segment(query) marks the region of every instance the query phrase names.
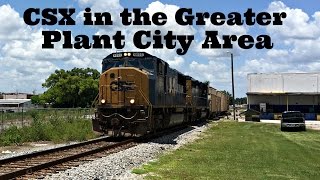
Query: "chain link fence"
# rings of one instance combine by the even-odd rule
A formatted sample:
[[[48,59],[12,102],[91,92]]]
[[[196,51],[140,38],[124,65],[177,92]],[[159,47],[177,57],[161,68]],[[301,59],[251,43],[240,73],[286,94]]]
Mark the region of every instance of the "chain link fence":
[[[0,107],[0,133],[4,130],[12,126],[22,127],[25,126],[29,126],[35,119],[39,121],[48,121],[54,119],[67,120],[65,121],[72,119],[84,119],[91,120],[94,115],[94,109],[92,108],[24,108],[20,107],[22,108],[2,109]]]

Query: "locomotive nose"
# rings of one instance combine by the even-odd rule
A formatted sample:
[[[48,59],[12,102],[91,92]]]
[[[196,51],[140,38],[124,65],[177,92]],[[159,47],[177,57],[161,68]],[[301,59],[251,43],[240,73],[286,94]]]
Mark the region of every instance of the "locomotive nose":
[[[115,67],[108,70],[101,75],[100,82],[99,98],[100,98],[100,105],[108,105],[114,108],[118,108],[126,106],[128,107],[145,105],[149,105],[149,77],[147,73],[137,68],[131,67]],[[105,103],[101,102],[102,99],[105,99]]]

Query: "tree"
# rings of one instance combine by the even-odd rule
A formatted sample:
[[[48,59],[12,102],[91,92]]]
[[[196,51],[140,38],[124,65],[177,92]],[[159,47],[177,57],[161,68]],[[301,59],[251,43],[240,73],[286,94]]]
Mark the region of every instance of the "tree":
[[[89,68],[84,69],[82,68],[75,68],[69,71],[61,69],[62,70],[56,70],[55,73],[51,74],[47,80],[41,85],[47,89],[47,91],[43,93],[39,98],[52,105],[52,107],[60,107],[64,108],[77,107],[89,107],[92,103],[96,96],[98,92],[98,87],[100,74],[97,70]]]
[[[235,98],[235,104],[247,104],[247,98],[245,97],[241,97],[243,98]],[[232,105],[232,96],[229,92],[224,90],[225,91],[221,91],[224,93],[228,95],[229,97],[229,105]]]
[[[236,104],[247,104],[247,98],[245,97],[241,97],[243,98],[236,98],[235,101]]]
[[[40,95],[35,95],[31,97],[31,103],[37,105],[42,104],[41,101]]]

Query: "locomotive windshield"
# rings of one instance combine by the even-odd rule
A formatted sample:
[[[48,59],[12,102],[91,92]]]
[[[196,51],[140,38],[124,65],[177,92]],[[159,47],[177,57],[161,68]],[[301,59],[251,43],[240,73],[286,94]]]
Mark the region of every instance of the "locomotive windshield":
[[[153,70],[154,68],[154,61],[150,59],[142,59],[144,60],[140,60],[141,66],[143,66],[144,70],[145,69]]]
[[[144,69],[150,72],[153,72],[154,70],[154,62],[152,58],[142,58],[144,59],[134,58],[116,59],[111,58],[109,59],[105,59],[102,64],[102,72],[104,72],[109,69],[113,67],[136,67],[142,69]]]

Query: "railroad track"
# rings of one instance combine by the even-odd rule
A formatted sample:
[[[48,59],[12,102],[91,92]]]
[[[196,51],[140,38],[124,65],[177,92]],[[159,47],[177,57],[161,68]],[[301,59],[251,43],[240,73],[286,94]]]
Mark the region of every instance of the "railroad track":
[[[162,131],[155,134],[149,134],[145,136],[133,139],[129,139],[118,142],[114,138],[110,137],[104,137],[91,140],[84,142],[52,149],[41,151],[14,157],[0,160],[0,180],[15,179],[41,179],[48,175],[60,172],[69,169],[69,168],[78,166],[86,162],[95,160],[99,158],[104,157],[110,154],[115,153],[128,148],[132,147],[136,145],[140,142],[145,142],[151,139],[159,137],[182,129],[186,128],[186,125],[182,125],[171,128]]]
[[[126,149],[135,145],[134,139],[128,139],[123,141],[117,142],[112,138],[108,137],[103,137],[81,143],[60,147],[58,148],[41,151],[5,159],[0,160],[0,180],[15,179],[33,179],[44,178],[46,175],[59,172],[67,169],[71,167],[77,166],[87,161],[92,161],[98,158],[100,158],[112,153],[120,151]]]

